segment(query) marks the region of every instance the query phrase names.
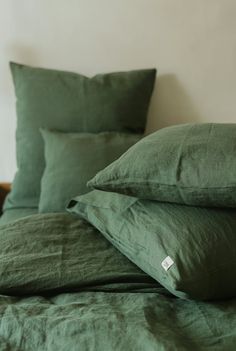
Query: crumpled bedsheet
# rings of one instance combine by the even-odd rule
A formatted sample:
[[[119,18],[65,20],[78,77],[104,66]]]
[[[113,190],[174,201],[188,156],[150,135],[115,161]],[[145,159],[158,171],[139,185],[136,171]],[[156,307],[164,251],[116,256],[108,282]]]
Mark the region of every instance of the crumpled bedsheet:
[[[0,227],[1,244],[0,249],[0,329],[0,351],[153,351],[194,350],[215,351],[221,350],[226,351],[236,350],[236,299],[214,303],[207,303],[184,300],[171,296],[168,292],[139,269],[110,244],[98,231],[86,222],[74,216],[65,213],[59,214],[31,215]]]
[[[83,292],[62,294],[52,297],[34,297],[20,298],[0,296],[0,351],[7,351],[11,350],[18,351],[34,350],[41,351],[72,351],[76,350],[87,351],[126,351],[209,350],[235,350],[236,340],[236,301],[231,301],[212,304],[183,300],[166,296],[156,293],[128,293]]]

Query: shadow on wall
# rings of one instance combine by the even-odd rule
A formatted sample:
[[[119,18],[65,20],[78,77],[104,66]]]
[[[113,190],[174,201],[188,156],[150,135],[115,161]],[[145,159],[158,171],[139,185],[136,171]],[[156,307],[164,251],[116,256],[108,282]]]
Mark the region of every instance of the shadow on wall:
[[[12,79],[9,66],[9,61],[31,65],[37,65],[38,59],[38,54],[35,50],[28,46],[20,45],[13,42],[13,43],[5,46],[4,51],[3,59],[1,63],[0,70],[1,79],[0,84],[0,96],[3,97],[6,102],[9,98],[13,98],[14,94],[14,90],[12,88]]]
[[[29,46],[24,45],[15,43],[12,43],[6,47],[6,51],[8,58],[9,56],[9,61],[15,61],[15,62],[24,64],[37,66],[38,58],[39,58],[39,54],[36,50]]]
[[[174,74],[166,74],[158,77],[156,83],[151,105],[150,110],[147,126],[146,133],[149,133],[161,128],[172,125],[177,124],[184,123],[201,122],[203,119],[203,117],[189,95],[183,87],[180,82]]]

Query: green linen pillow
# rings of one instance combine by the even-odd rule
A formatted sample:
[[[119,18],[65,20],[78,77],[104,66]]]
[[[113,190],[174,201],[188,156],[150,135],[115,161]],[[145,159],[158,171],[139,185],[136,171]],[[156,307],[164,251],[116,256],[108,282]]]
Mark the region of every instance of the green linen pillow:
[[[236,207],[236,124],[220,124],[211,123],[207,124],[187,124],[174,126],[162,129],[144,138],[130,149],[116,161],[100,172],[87,184],[91,187],[102,190],[112,191],[134,196],[140,198],[157,200],[161,202],[171,202],[199,206],[232,207]]]
[[[40,182],[45,167],[42,137],[38,128],[55,129],[65,132],[91,132],[95,133],[105,131],[143,131],[145,126],[147,112],[156,74],[156,69],[141,70],[126,72],[102,74],[89,78],[75,73],[31,67],[14,63],[10,63],[13,77],[17,101],[16,105],[17,111],[17,128],[16,135],[17,165],[18,169],[13,184],[12,190],[3,208],[38,207],[40,192]]]
[[[85,195],[75,198],[68,206],[68,211],[77,214],[91,223],[118,249],[140,268],[160,283],[172,293],[178,297],[202,300],[212,300],[236,297],[236,282],[235,278],[236,264],[236,209],[204,208],[158,202],[147,200],[141,200],[124,195],[95,190]]]
[[[141,138],[141,134],[132,134],[112,132],[107,132],[95,134],[89,133],[64,133],[41,130],[45,144],[45,153],[46,167],[41,182],[41,192],[39,204],[39,212],[56,212],[65,211],[66,206],[71,198],[79,194],[83,194],[89,191],[86,185],[87,181],[92,178],[95,174],[116,159]]]

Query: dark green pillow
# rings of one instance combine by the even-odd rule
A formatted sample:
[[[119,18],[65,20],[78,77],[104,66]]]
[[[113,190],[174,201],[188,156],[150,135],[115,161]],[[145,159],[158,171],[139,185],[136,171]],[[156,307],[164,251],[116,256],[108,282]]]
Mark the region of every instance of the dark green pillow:
[[[140,198],[157,200],[163,202],[171,202],[199,206],[236,207],[236,124],[191,124],[179,125],[162,129],[144,138],[108,167],[96,175],[94,179],[87,184],[93,188],[131,195]]]
[[[45,142],[45,153],[46,167],[41,182],[41,192],[39,204],[39,212],[56,212],[65,211],[66,206],[71,198],[79,194],[83,194],[89,191],[86,185],[87,181],[92,178],[95,174],[116,159],[141,138],[141,134],[131,134],[111,132],[107,132],[95,134],[83,133],[64,133],[42,130],[42,134]]]
[[[140,268],[178,297],[202,300],[212,300],[236,297],[236,282],[235,278],[236,264],[236,209],[223,209],[194,207],[147,200],[141,200],[124,195],[96,190],[85,195],[78,197],[71,201],[68,207],[69,211],[78,215],[91,223],[116,247]]]
[[[14,63],[10,63],[15,87],[17,114],[16,146],[17,150],[17,164],[18,170],[15,177],[11,193],[6,202],[4,208],[33,207],[38,207],[40,191],[40,183],[44,168],[43,140],[39,131],[40,127],[68,132],[85,132],[118,131],[144,131],[146,117],[149,103],[153,88],[156,73],[155,69],[97,75],[92,78],[88,78],[79,74],[54,70],[35,68]]]

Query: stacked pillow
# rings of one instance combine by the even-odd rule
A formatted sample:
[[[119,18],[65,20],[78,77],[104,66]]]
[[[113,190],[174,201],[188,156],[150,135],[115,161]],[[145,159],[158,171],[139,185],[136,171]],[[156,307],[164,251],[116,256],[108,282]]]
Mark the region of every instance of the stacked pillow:
[[[17,115],[16,147],[17,151],[17,172],[15,176],[11,191],[4,205],[4,210],[23,208],[39,208],[44,211],[65,210],[64,199],[72,196],[72,188],[76,191],[73,195],[83,193],[86,182],[99,170],[117,158],[139,138],[145,127],[147,112],[155,80],[156,70],[152,69],[103,74],[89,78],[76,73],[31,67],[11,62],[11,69],[15,86]],[[74,185],[66,183],[57,187],[59,192],[63,186],[63,192],[69,190],[67,195],[63,194],[60,205],[53,209],[53,204],[57,198],[55,194],[55,187],[49,192],[53,176],[55,183],[61,170],[53,170],[53,174],[45,175],[43,183],[42,203],[39,204],[41,189],[41,180],[45,168],[44,139],[46,144],[46,158],[49,163],[47,169],[49,173],[52,168],[53,158],[57,158],[59,168],[64,164],[65,172],[73,172],[68,167],[75,158],[75,154],[68,159],[69,148],[71,144],[75,153],[75,141],[78,148],[78,162],[85,164],[85,157],[83,143],[91,144],[88,151],[88,157],[93,163],[87,174],[84,170],[73,178],[78,180]],[[90,133],[113,132],[112,136],[89,136],[83,137],[60,135],[44,131],[41,136],[40,128],[67,133]],[[58,152],[63,146],[58,147],[60,139],[66,150],[60,156]],[[47,197],[56,198],[46,202],[45,195],[47,191]],[[108,156],[104,156],[105,147],[109,149]],[[61,181],[63,176],[61,173],[58,180]],[[115,135],[115,132],[124,134]]]
[[[146,199],[198,206],[229,207],[236,207],[236,124],[219,124],[191,124],[179,125],[163,129],[148,136],[135,145],[117,160],[95,176],[88,184],[92,188],[117,192],[123,194],[131,195]]]
[[[95,176],[87,185],[97,190],[74,199],[68,204],[68,210],[87,220],[100,230],[119,250],[138,266],[168,289],[172,293],[180,297],[207,300],[236,297],[236,283],[234,278],[236,267],[236,124],[215,124],[186,124],[163,129],[144,138],[129,149],[126,153]]]
[[[17,99],[17,127],[16,138],[18,170],[13,183],[12,190],[5,204],[4,209],[35,208],[42,212],[52,212],[65,211],[66,202],[74,196],[79,195],[69,202],[68,211],[75,213],[97,227],[111,243],[139,267],[178,297],[208,300],[235,297],[236,289],[234,274],[236,267],[236,160],[236,124],[188,124],[165,128],[139,141],[145,122],[156,73],[154,69],[98,75],[90,79],[79,74],[31,67],[12,63],[11,67]],[[87,182],[90,189],[96,189],[88,193]]]
[[[77,194],[83,194],[89,191],[86,185],[87,181],[93,177],[96,173],[104,168],[121,155],[131,146],[137,142],[142,136],[137,134],[113,132],[93,133],[68,133],[54,132],[46,130],[41,130],[45,145],[45,156],[46,166],[41,181],[41,191],[39,203],[39,212],[56,212],[65,211],[67,204],[71,198]]]

